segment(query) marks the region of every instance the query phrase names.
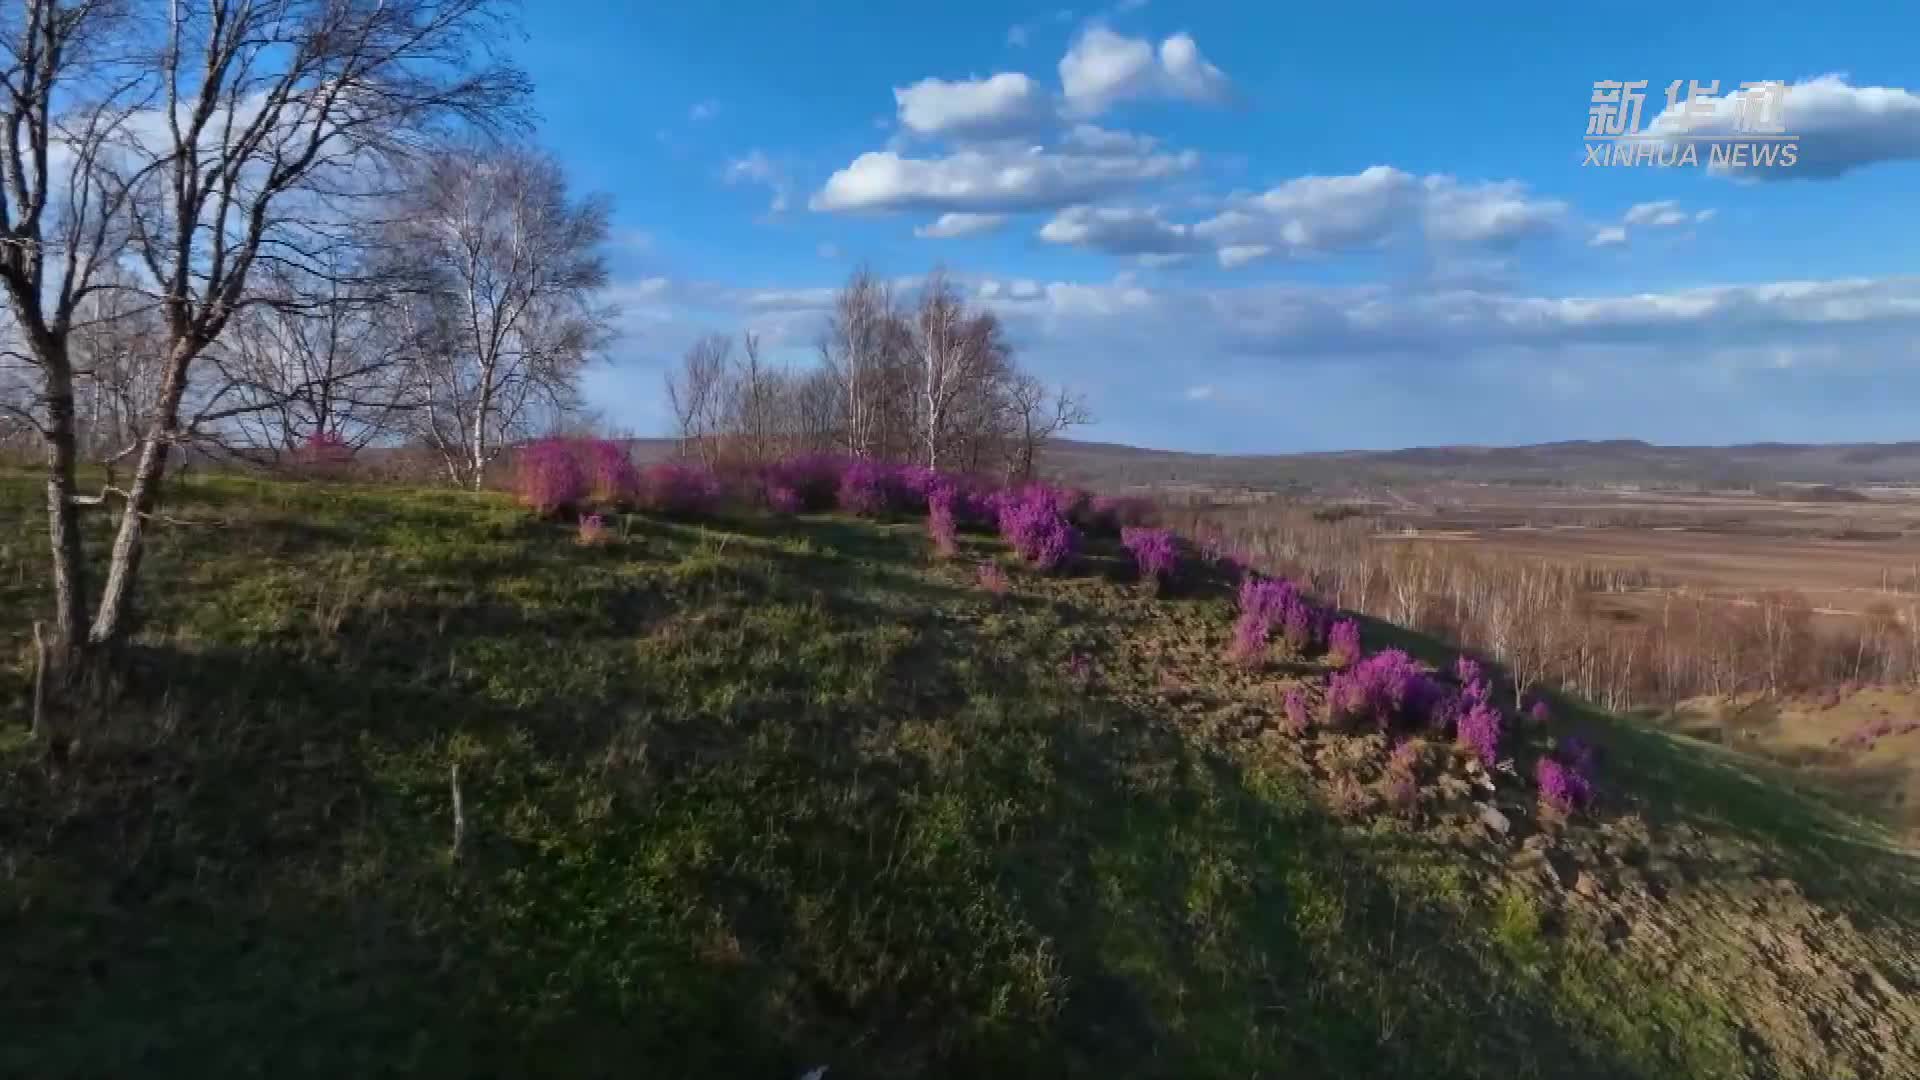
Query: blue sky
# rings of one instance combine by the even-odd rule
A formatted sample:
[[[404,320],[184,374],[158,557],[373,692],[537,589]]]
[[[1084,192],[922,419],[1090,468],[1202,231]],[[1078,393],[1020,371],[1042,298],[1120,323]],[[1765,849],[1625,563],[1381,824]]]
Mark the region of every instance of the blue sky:
[[[617,230],[612,256],[623,336],[589,380],[590,399],[614,424],[643,435],[666,431],[661,374],[699,333],[756,329],[783,362],[807,364],[832,290],[861,262],[903,285],[940,264],[1006,321],[1028,368],[1085,392],[1098,419],[1082,436],[1184,449],[1238,452],[1625,437],[1672,443],[1887,440],[1920,437],[1920,281],[1913,260],[1920,223],[1920,96],[1906,92],[1920,15],[1883,4],[1824,4],[1818,16],[1752,3],[1475,4],[1470,18],[1437,4],[1177,4],[1123,2],[1105,7],[817,4],[529,4],[521,57],[538,85],[539,139],[566,163],[578,187],[614,196]],[[1727,124],[1739,83],[1780,79],[1801,161],[1791,170],[1582,166],[1593,82],[1647,79],[1642,130],[1656,125],[1672,80],[1719,81],[1720,97],[1699,104]]]

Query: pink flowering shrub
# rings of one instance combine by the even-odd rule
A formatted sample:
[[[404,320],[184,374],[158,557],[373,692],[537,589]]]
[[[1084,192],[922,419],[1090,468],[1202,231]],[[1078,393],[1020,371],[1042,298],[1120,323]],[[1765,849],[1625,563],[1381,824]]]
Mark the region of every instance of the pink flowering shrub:
[[[1485,703],[1479,703],[1471,706],[1457,722],[1457,742],[1472,752],[1484,766],[1491,768],[1498,760],[1502,733],[1502,718],[1497,708]]]
[[[1178,541],[1172,530],[1162,528],[1126,527],[1121,530],[1121,545],[1131,554],[1141,579],[1162,585],[1172,578],[1178,562]]]
[[[927,493],[928,517],[928,529],[937,555],[942,558],[951,558],[959,553],[958,532],[955,511],[958,494],[950,485],[939,484]]]
[[[710,513],[717,508],[721,494],[720,486],[711,472],[699,466],[685,463],[662,463],[649,466],[642,475],[640,505],[646,511],[667,516],[697,516]]]
[[[888,512],[894,503],[892,492],[893,477],[887,465],[867,460],[857,460],[848,464],[840,476],[837,494],[837,505],[842,511],[862,516],[879,516]]]
[[[606,506],[629,506],[638,498],[640,491],[640,477],[625,447],[611,440],[594,439],[580,444],[578,450],[583,458],[588,497],[592,502]]]
[[[1084,505],[1082,527],[1089,534],[1101,536],[1124,535],[1125,530],[1147,525],[1154,517],[1154,504],[1147,499],[1131,496],[1097,495]]]
[[[1535,776],[1541,802],[1563,814],[1569,814],[1589,803],[1592,797],[1592,785],[1590,779],[1577,768],[1550,757],[1543,757],[1536,763]]]
[[[1283,713],[1282,730],[1291,736],[1304,736],[1311,728],[1311,713],[1306,694],[1297,686],[1288,690],[1283,700]]]
[[[1259,659],[1276,630],[1295,652],[1304,654],[1317,645],[1325,635],[1326,614],[1287,579],[1250,576],[1243,581],[1239,595],[1240,618],[1236,624],[1232,655],[1242,662],[1251,663]]]
[[[1414,726],[1426,720],[1439,695],[1437,683],[1402,650],[1389,649],[1368,657],[1344,671],[1334,673],[1328,680],[1327,708],[1329,720],[1336,726],[1370,725],[1381,730]]]
[[[1044,487],[1034,487],[1011,498],[1004,498],[998,501],[998,519],[1001,533],[1022,559],[1038,569],[1048,571],[1058,568],[1070,559],[1077,547],[1078,533],[1061,513],[1054,492]]]
[[[803,512],[806,508],[805,500],[797,488],[781,484],[775,484],[766,488],[766,499],[768,506],[773,512],[783,515],[793,515]]]
[[[835,508],[842,475],[847,463],[843,458],[824,454],[805,454],[788,457],[765,468],[762,473],[762,486],[767,491],[769,505],[775,505],[774,492],[783,489],[791,492],[798,501],[796,510],[783,512],[823,512]]]
[[[1528,714],[1529,718],[1537,725],[1544,726],[1550,723],[1552,718],[1552,712],[1546,701],[1542,699],[1534,702]]]
[[[576,508],[588,495],[587,478],[567,440],[550,438],[536,441],[521,449],[515,459],[515,490],[521,502],[543,518]]]
[[[598,514],[589,514],[582,517],[578,524],[577,542],[583,546],[598,546],[605,543],[609,539],[610,533],[604,519]]]
[[[354,454],[352,447],[337,432],[317,431],[307,437],[291,456],[291,464],[296,472],[305,477],[323,479],[338,479],[352,466]]]
[[[1347,668],[1360,660],[1363,654],[1358,623],[1352,619],[1345,619],[1334,623],[1328,633],[1327,660],[1337,668]]]
[[[997,597],[1005,596],[1010,590],[1010,583],[1004,571],[998,563],[989,561],[981,565],[977,573],[977,581],[981,588],[990,594]]]

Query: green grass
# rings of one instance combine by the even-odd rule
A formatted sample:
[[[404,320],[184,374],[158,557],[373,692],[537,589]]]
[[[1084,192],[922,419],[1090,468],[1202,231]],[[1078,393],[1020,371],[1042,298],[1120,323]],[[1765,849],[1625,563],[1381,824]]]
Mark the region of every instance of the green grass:
[[[1419,822],[1331,817],[1317,768],[1269,722],[1282,674],[1248,675],[1223,665],[1231,600],[1211,586],[1149,598],[1100,550],[1075,577],[1014,576],[1015,594],[997,601],[973,585],[973,565],[1001,550],[975,537],[958,563],[932,561],[921,528],[819,518],[678,524],[632,516],[609,546],[589,549],[494,497],[298,486],[206,477],[175,492],[169,511],[219,525],[158,530],[149,559],[138,648],[123,698],[58,754],[21,737],[25,707],[0,719],[0,1073],[11,1075],[793,1075],[823,1063],[833,1076],[1627,1076],[1850,1075],[1859,1057],[1795,1058],[1736,964],[1759,963],[1730,932],[1662,951],[1611,938],[1605,917],[1519,876],[1512,854],[1438,811]],[[1616,835],[1604,818],[1680,825],[1798,882],[1853,956],[1911,949],[1915,922],[1904,858],[1800,802],[1748,789],[1723,758],[1595,716],[1622,778],[1602,820],[1557,831],[1528,817],[1522,787],[1504,794],[1523,830],[1548,829],[1573,860]],[[31,477],[0,472],[0,705],[23,699],[44,529]],[[1688,916],[1739,900],[1741,885],[1700,860],[1674,872],[1665,902]],[[450,770],[458,764],[469,826],[453,855]],[[1911,959],[1875,960],[1911,1008]],[[1067,671],[1075,654],[1093,663],[1084,686]]]

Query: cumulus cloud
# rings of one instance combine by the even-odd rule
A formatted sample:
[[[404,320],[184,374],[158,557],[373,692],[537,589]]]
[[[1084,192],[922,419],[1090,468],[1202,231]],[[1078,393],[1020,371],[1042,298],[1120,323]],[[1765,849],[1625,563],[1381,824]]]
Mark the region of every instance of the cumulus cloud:
[[[922,238],[955,238],[983,234],[1000,228],[1009,218],[1004,214],[991,214],[950,212],[942,214],[931,224],[915,227],[914,234]]]
[[[1391,166],[1375,165],[1354,175],[1296,177],[1257,195],[1235,198],[1224,211],[1194,226],[1194,234],[1218,246],[1223,266],[1237,266],[1276,252],[1296,257],[1381,248],[1418,226],[1431,242],[1500,249],[1556,227],[1567,214],[1566,203],[1536,196],[1518,181],[1468,183],[1440,173],[1421,178]]]
[[[1226,75],[1203,56],[1195,40],[1184,32],[1164,39],[1156,50],[1148,39],[1128,37],[1096,23],[1077,36],[1059,63],[1060,78],[1068,110],[1079,115],[1093,116],[1122,101],[1147,98],[1173,98],[1217,104],[1231,98],[1232,86]]]
[[[1191,227],[1164,221],[1157,209],[1077,206],[1060,212],[1039,230],[1038,236],[1046,242],[1095,250],[1114,255],[1161,256],[1190,254],[1196,246]]]
[[[867,152],[831,175],[809,203],[819,211],[866,211],[916,209],[972,213],[1046,209],[1085,201],[1144,182],[1168,178],[1192,168],[1198,161],[1197,154],[1093,154],[1052,151],[1040,147],[1014,148],[995,146],[966,149],[944,157],[912,158],[890,151]]]
[[[1779,115],[1784,133],[1797,136],[1797,162],[1793,167],[1719,166],[1715,171],[1751,180],[1832,179],[1859,168],[1885,162],[1920,159],[1920,95],[1901,87],[1853,87],[1843,74],[1828,74],[1788,84]],[[1656,134],[1724,137],[1728,143],[1739,143],[1745,134],[1738,129],[1743,108],[1757,103],[1735,84],[1722,94],[1691,103],[1701,114],[1686,114],[1687,102],[1663,109],[1646,130]],[[1704,146],[1699,151],[1702,163],[1711,163]]]
[[[1048,92],[1035,80],[1021,73],[999,73],[985,79],[956,81],[928,78],[893,91],[901,124],[911,131],[926,136],[980,137],[1013,134],[1036,129],[1052,119],[1054,111]]]
[[[1692,220],[1691,216],[1681,210],[1680,205],[1676,200],[1661,200],[1634,204],[1623,214],[1623,225],[1656,228],[1678,227]]]
[[[710,99],[695,103],[689,110],[689,121],[696,123],[704,122],[718,115],[721,107],[717,101]]]

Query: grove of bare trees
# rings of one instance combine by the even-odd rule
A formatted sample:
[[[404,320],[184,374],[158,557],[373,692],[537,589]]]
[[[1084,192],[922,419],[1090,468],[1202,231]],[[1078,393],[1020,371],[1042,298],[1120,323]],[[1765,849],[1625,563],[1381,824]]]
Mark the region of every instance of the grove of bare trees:
[[[948,276],[936,271],[906,300],[869,271],[861,270],[838,293],[818,343],[819,363],[800,370],[773,368],[764,361],[758,340],[748,334],[737,351],[729,338],[713,334],[694,343],[667,381],[667,392],[684,450],[708,463],[759,462],[792,453],[829,453],[1018,479],[1032,477],[1039,449],[1062,431],[1090,420],[1083,400],[1065,388],[1050,388],[1019,368],[1001,322],[992,311],[970,306]]]
[[[8,317],[0,359],[0,445],[31,448],[45,463],[52,620],[48,657],[57,692],[113,652],[129,633],[144,544],[171,460],[188,447],[211,447],[270,462],[316,442],[349,448],[409,436],[438,450],[451,480],[471,485],[500,448],[571,402],[574,374],[604,342],[611,313],[597,303],[608,208],[600,200],[572,198],[557,164],[511,139],[526,127],[527,78],[497,51],[512,23],[506,0],[20,0],[0,16],[0,276]],[[112,540],[102,568],[89,564],[80,522],[88,513],[108,515]],[[83,492],[79,469],[86,463],[109,465],[105,490]]]

